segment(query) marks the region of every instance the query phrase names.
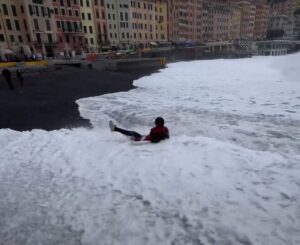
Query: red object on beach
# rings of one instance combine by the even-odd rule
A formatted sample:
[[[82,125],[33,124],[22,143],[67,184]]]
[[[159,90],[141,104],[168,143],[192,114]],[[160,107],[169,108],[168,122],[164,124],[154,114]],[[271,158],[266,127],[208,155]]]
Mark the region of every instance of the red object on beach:
[[[149,135],[146,136],[144,140],[147,141],[151,141],[152,143],[156,143],[162,140],[170,138],[169,137],[169,131],[167,127],[161,126],[157,126],[153,128],[152,128]]]
[[[88,54],[86,58],[86,60],[93,62],[95,62],[97,59],[97,55],[95,54]]]

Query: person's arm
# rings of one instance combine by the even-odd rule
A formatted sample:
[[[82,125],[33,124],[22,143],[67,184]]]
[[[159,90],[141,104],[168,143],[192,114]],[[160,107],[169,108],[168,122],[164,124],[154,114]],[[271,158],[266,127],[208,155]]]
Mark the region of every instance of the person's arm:
[[[170,137],[169,131],[167,127],[166,129],[166,138],[169,139]]]
[[[152,140],[153,130],[152,128],[150,132],[144,139],[146,141],[151,141]]]

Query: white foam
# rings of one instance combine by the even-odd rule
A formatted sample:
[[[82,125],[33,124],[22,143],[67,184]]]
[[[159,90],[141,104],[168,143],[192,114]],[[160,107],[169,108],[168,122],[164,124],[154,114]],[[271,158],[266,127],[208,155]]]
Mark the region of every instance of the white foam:
[[[299,109],[300,100],[299,71],[292,68],[300,58],[300,54],[281,57],[257,57],[252,59],[201,61],[175,63],[159,73],[135,81],[136,89],[131,91],[78,100],[81,115],[91,120],[95,128],[91,130],[79,129],[48,132],[37,130],[22,133],[9,130],[0,130],[0,237],[14,244],[54,243],[61,240],[66,244],[171,244],[261,244],[292,245],[300,243],[300,195],[299,191],[300,181]],[[158,144],[133,144],[121,135],[109,131],[108,120],[112,119],[122,126],[146,134],[154,119],[158,115],[165,117],[172,139]]]

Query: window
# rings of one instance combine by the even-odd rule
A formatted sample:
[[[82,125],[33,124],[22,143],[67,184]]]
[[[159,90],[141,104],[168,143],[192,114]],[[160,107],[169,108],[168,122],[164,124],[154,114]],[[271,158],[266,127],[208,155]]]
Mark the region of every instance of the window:
[[[85,20],[85,15],[86,14],[82,13],[82,19]]]
[[[89,7],[90,7],[90,3],[89,0],[86,0],[86,6]]]
[[[16,7],[13,5],[11,6],[12,10],[13,16],[17,16],[17,14]]]
[[[23,5],[20,6],[21,12],[22,13],[24,13],[24,9]]]
[[[64,15],[65,15],[65,9],[61,9],[61,14]]]
[[[18,40],[21,44],[23,41],[22,36],[20,34],[18,37]]]
[[[48,20],[46,20],[46,27],[47,31],[51,31],[50,21]]]
[[[39,26],[38,21],[37,19],[34,19],[34,26],[35,30],[39,30]]]
[[[33,15],[34,11],[33,6],[31,5],[29,5],[29,12],[31,16]]]
[[[9,19],[6,19],[6,25],[8,30],[12,30],[12,28],[11,23]]]
[[[94,39],[92,38],[90,38],[90,42],[93,46],[94,42]]]
[[[15,42],[15,39],[13,35],[10,35],[10,38],[11,42]]]
[[[88,13],[88,20],[91,20],[92,19],[91,14],[92,13]]]
[[[8,15],[8,11],[7,6],[6,4],[2,4],[4,15]]]
[[[87,28],[88,27],[84,26],[84,33],[87,33]]]
[[[16,30],[20,31],[20,28],[19,21],[17,20],[14,21],[15,23]]]
[[[74,15],[72,14],[72,10],[69,10],[68,12],[69,16],[70,16]]]
[[[89,26],[89,29],[90,33],[93,33],[93,29],[92,26]]]
[[[4,42],[5,40],[4,35],[2,34],[0,34],[0,42]]]
[[[56,21],[57,28],[61,28],[61,22],[60,21]]]
[[[25,30],[28,30],[27,25],[27,23],[25,19],[24,18],[23,22]]]
[[[35,11],[37,16],[39,16],[39,13],[38,6],[35,6]]]
[[[36,33],[36,39],[38,43],[41,43],[42,42],[41,35],[40,33]]]

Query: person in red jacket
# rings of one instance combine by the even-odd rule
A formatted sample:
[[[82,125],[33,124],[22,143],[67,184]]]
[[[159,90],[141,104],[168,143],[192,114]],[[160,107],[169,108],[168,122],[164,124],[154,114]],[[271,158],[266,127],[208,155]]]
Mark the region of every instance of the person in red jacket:
[[[146,136],[142,136],[142,135],[138,133],[133,131],[129,131],[118,127],[111,121],[109,121],[109,126],[112,132],[118,132],[126,136],[130,136],[132,140],[137,141],[149,141],[152,143],[157,143],[161,141],[162,140],[169,139],[169,132],[168,128],[164,126],[164,119],[161,117],[157,117],[155,120],[155,127],[151,129],[150,133]]]

